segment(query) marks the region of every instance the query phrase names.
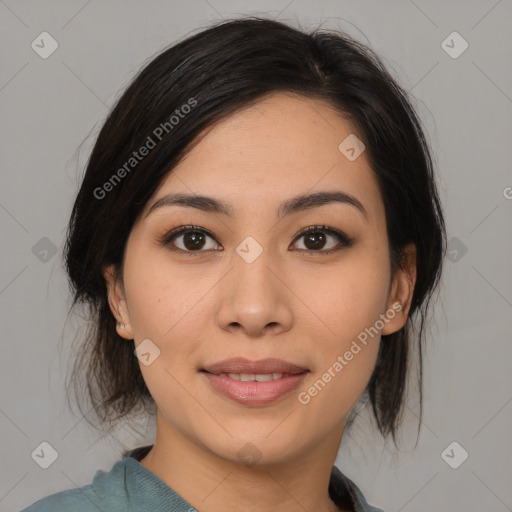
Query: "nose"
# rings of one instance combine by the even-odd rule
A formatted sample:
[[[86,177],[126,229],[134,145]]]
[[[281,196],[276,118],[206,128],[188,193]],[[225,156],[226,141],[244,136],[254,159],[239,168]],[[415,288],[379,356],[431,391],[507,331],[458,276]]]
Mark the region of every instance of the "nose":
[[[240,330],[248,337],[260,337],[279,334],[290,330],[293,320],[292,302],[294,295],[286,284],[286,277],[280,269],[279,263],[271,259],[268,251],[264,250],[254,261],[247,260],[235,253],[232,261],[233,265],[231,269],[219,285],[219,307],[217,313],[217,320],[220,328],[235,333]]]

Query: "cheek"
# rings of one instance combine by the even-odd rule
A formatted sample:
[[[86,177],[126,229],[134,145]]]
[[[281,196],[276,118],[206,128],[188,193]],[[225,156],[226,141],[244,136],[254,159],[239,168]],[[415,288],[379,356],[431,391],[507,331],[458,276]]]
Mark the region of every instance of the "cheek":
[[[363,393],[374,370],[380,345],[380,333],[371,330],[382,312],[382,294],[374,279],[356,279],[343,281],[343,288],[328,295],[329,299],[323,302],[328,305],[323,311],[325,323],[330,329],[323,327],[317,334],[311,333],[312,338],[316,335],[313,372],[302,393],[299,397],[299,402],[305,406],[309,418],[325,417],[325,411],[332,411],[327,423],[334,424],[346,417]]]
[[[344,417],[358,400],[365,389],[375,366],[380,343],[380,333],[374,330],[375,325],[386,306],[389,275],[386,258],[375,249],[363,251],[348,258],[339,267],[335,268],[327,275],[325,269],[309,280],[300,293],[304,294],[310,289],[308,305],[321,321],[317,331],[310,329],[309,334],[315,341],[315,346],[322,349],[314,352],[314,372],[305,391],[304,403],[310,399],[311,411],[318,409],[318,415],[327,409],[337,411],[336,417]]]
[[[338,265],[327,268],[310,270],[304,273],[309,279],[297,283],[297,293],[302,299],[305,305],[312,312],[314,321],[313,325],[323,337],[324,343],[340,350],[366,328],[374,324],[384,310],[387,302],[387,293],[389,282],[389,274],[387,259],[375,250],[361,250],[349,256]]]
[[[129,299],[129,312],[136,342],[145,338],[158,340],[159,344],[167,343],[167,339],[176,339],[175,332],[180,331],[180,338],[186,338],[186,330],[194,316],[199,299],[204,293],[200,280],[190,279],[179,267],[170,265],[163,252],[156,257],[142,251],[132,250],[125,263],[125,286],[126,294]]]
[[[200,297],[204,294],[204,290],[198,290],[193,280],[185,277],[183,272],[178,272],[159,258],[149,257],[145,252],[133,250],[125,262],[125,290],[129,300],[129,311],[136,347],[145,339],[151,340],[159,350],[159,355],[148,365],[138,362],[144,380],[152,396],[160,409],[172,415],[178,410],[182,416],[187,409],[187,401],[191,397],[183,390],[188,387],[187,381],[188,375],[184,375],[185,362],[190,362],[200,340],[201,328],[200,323],[205,314],[200,315],[201,309],[197,303]],[[178,422],[179,418],[172,420]]]

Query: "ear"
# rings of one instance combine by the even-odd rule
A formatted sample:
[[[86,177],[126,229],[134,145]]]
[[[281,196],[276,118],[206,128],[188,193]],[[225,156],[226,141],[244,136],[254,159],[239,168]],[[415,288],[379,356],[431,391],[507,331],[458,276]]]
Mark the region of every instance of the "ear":
[[[401,329],[406,323],[411,303],[416,280],[416,246],[412,243],[405,246],[402,250],[402,262],[403,269],[398,269],[391,284],[387,307],[387,316],[389,320],[385,325],[381,332],[384,335],[389,335]]]
[[[118,334],[122,337],[128,340],[133,340],[133,331],[131,326],[131,322],[127,307],[126,300],[124,292],[124,288],[121,281],[122,280],[118,278],[116,266],[112,264],[103,268],[102,272],[106,282],[108,300],[112,313],[116,320],[116,329]]]

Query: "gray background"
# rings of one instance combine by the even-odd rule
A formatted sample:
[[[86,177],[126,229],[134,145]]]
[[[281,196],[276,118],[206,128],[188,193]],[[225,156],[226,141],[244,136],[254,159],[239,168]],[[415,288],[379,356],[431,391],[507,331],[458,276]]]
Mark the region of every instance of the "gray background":
[[[109,470],[122,450],[151,442],[154,431],[150,428],[143,439],[120,427],[113,437],[98,441],[96,432],[66,405],[65,386],[71,345],[81,320],[65,320],[70,299],[60,257],[65,227],[89,151],[109,108],[141,65],[165,46],[216,19],[256,13],[307,27],[323,22],[325,28],[340,28],[376,50],[402,85],[413,94],[433,147],[451,247],[426,351],[424,420],[418,446],[414,451],[416,420],[413,404],[407,412],[401,451],[381,442],[364,415],[344,441],[336,464],[358,483],[370,502],[389,511],[473,511],[500,512],[512,509],[511,471],[512,379],[511,311],[512,307],[511,234],[512,192],[511,154],[512,132],[512,0],[450,1],[260,1],[193,0],[189,2],[92,1],[33,2],[0,0],[0,23],[2,30],[0,81],[0,115],[2,119],[0,213],[1,238],[0,299],[1,336],[0,389],[1,467],[0,510],[15,511],[50,493],[90,483],[96,469]],[[58,451],[58,459],[47,469],[42,469],[30,455],[45,440]],[[45,60],[30,47],[43,30],[50,33],[60,46]],[[470,44],[458,58],[452,58],[440,44],[455,30]],[[458,462],[464,448],[470,456],[455,470],[440,456],[453,441],[459,443],[447,460]],[[460,49],[461,40],[447,41],[454,52]]]

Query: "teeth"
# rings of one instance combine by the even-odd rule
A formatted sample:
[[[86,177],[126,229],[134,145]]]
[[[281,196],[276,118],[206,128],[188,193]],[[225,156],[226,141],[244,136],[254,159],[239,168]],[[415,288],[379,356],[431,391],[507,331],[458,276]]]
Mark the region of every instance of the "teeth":
[[[280,379],[283,377],[283,373],[261,374],[249,374],[223,373],[219,376],[226,376],[234,380],[246,382],[255,381],[262,382]]]

